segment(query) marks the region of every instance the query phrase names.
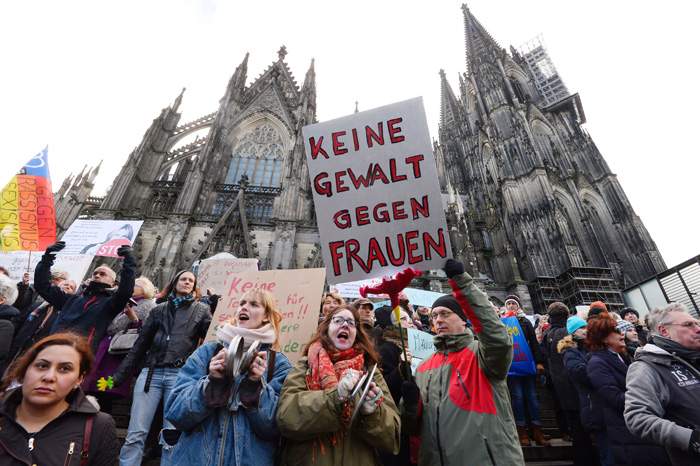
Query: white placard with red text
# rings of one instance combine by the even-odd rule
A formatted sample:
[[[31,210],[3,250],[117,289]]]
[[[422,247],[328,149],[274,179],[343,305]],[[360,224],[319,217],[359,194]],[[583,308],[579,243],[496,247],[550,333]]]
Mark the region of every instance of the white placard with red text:
[[[96,256],[117,257],[116,250],[123,245],[132,245],[144,221],[120,220],[87,220],[79,219],[74,221],[60,239],[67,244],[63,252],[67,254],[84,254]]]
[[[303,127],[303,134],[328,284],[333,284],[389,275],[410,266],[419,270],[440,269],[451,255],[451,250],[435,163],[422,98],[408,100],[333,120]]]

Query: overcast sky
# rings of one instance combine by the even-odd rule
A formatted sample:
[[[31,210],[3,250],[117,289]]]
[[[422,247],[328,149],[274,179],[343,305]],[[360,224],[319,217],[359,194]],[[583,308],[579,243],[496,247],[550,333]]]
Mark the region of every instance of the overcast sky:
[[[1,2],[0,8],[0,40],[3,45],[3,71],[0,75],[0,127],[5,135],[1,185],[29,158],[48,144],[54,190],[67,175],[104,159],[96,192],[104,192],[153,119],[187,86],[181,110],[184,122],[216,110],[232,72],[249,50],[249,83],[275,61],[281,44],[288,48],[287,61],[300,86],[312,58],[316,59],[318,119],[322,121],[351,113],[358,100],[360,111],[417,96],[424,97],[432,136],[436,138],[439,115],[439,68],[443,68],[456,91],[458,73],[465,70],[464,31],[461,1],[273,1],[241,2],[206,0],[198,2],[181,0],[100,2],[64,1]],[[700,162],[696,139],[700,101],[698,89],[699,3],[691,1],[537,1],[471,0],[468,7],[501,46],[520,45],[541,33],[553,61],[570,91],[580,93],[589,130],[670,267],[699,253],[697,191]]]

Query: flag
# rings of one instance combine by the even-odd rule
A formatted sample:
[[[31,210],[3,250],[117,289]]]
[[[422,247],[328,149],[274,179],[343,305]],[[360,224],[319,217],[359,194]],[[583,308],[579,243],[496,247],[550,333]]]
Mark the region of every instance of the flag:
[[[33,251],[42,251],[56,240],[56,223],[54,202],[49,173],[48,160],[48,149],[47,147],[30,159],[9,182],[0,193],[0,251],[14,251],[18,250]]]

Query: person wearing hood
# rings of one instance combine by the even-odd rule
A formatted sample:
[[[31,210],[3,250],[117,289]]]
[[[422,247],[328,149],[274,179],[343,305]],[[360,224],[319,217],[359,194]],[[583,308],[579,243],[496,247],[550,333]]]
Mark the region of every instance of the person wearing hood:
[[[595,404],[602,413],[609,447],[608,454],[603,466],[661,466],[670,465],[665,450],[631,433],[625,424],[623,413],[625,406],[626,379],[628,364],[623,356],[625,352],[624,336],[617,330],[615,321],[607,312],[603,312],[596,317],[588,320],[587,328],[586,343],[591,353],[587,367],[587,373],[592,385]]]
[[[557,350],[558,343],[569,334],[566,327],[570,312],[568,306],[561,302],[553,302],[548,307],[549,322],[550,326],[543,336],[541,347],[543,353],[547,361],[548,376],[552,384],[555,402],[558,409],[557,420],[562,433],[570,437],[572,433],[572,427],[568,425],[567,418],[565,412],[578,410],[578,397],[572,384],[565,370],[563,356]]]
[[[279,464],[286,466],[379,465],[377,451],[398,452],[400,443],[400,418],[381,371],[377,366],[371,380],[365,382],[366,396],[359,406],[360,396],[353,393],[363,373],[369,374],[379,362],[373,343],[361,325],[358,310],[343,304],[327,314],[285,381],[278,404],[277,425],[285,440]]]
[[[180,369],[198,345],[199,340],[205,337],[211,321],[211,316],[209,306],[199,302],[199,292],[195,275],[189,271],[184,270],[177,273],[164,290],[168,300],[156,306],[152,309],[135,343],[113,376],[113,386],[118,387],[128,379],[137,366],[145,365],[138,376],[134,388],[128,432],[120,454],[120,465],[125,466],[137,465],[141,463],[145,442],[156,411],[161,400],[167,403],[171,390],[174,386]],[[164,418],[160,441],[161,446],[167,450],[175,443],[178,434],[169,421]]]
[[[7,391],[0,402],[0,464],[7,466],[39,465],[44,466],[76,465],[89,466],[115,466],[119,448],[114,421],[108,414],[100,412],[99,407],[85,396],[80,387],[82,379],[90,370],[93,360],[89,346],[85,338],[71,333],[58,333],[38,341],[22,355],[4,378],[0,391],[17,382],[21,385]]]
[[[272,466],[279,441],[279,433],[275,418],[280,392],[291,366],[290,362],[280,350],[279,338],[282,316],[275,306],[275,300],[271,293],[263,290],[251,290],[242,295],[232,321],[217,330],[217,340],[202,345],[190,356],[178,375],[177,380],[165,405],[165,417],[182,433],[169,455],[163,458],[162,465],[191,466],[198,464]],[[249,367],[236,374],[231,373],[227,361],[227,347],[235,337],[242,337],[244,352],[257,340],[260,346]]]
[[[687,466],[700,464],[700,322],[691,316],[683,304],[672,303],[665,307],[652,310],[649,316],[650,329],[654,343],[648,343],[637,352],[627,374],[624,415],[625,421],[630,431],[643,439],[665,447],[673,466]]]
[[[591,398],[592,386],[586,370],[589,351],[585,347],[586,327],[586,321],[577,316],[570,316],[567,321],[567,336],[560,340],[557,346],[557,351],[563,356],[566,373],[575,388],[578,397],[579,405],[577,410],[568,410],[564,413],[567,417],[567,422],[571,429],[572,442],[574,451],[574,466],[593,466],[599,464],[598,460],[603,461],[605,454],[599,454],[600,450],[605,452],[605,436],[603,422],[599,411],[592,404]],[[597,451],[591,440],[590,433],[602,433],[597,439],[598,447]]]
[[[639,341],[639,346],[644,346],[648,341],[648,330],[640,320],[639,312],[634,309],[629,307],[623,309],[620,313],[621,318],[631,323],[634,327],[637,333]]]
[[[117,255],[123,258],[119,284],[115,292],[111,289],[115,286],[116,276],[114,271],[105,265],[100,265],[94,270],[86,288],[75,294],[68,294],[58,286],[51,284],[51,269],[57,253],[65,248],[65,242],[60,241],[48,247],[35,269],[34,284],[37,292],[50,304],[61,311],[51,329],[51,333],[70,331],[86,336],[94,353],[113,318],[125,307],[133,291],[135,276],[136,263],[130,246],[121,246],[117,251]]]
[[[418,466],[507,465],[524,465],[523,454],[519,443],[506,380],[513,356],[513,344],[507,329],[493,309],[487,295],[477,287],[472,277],[465,272],[463,264],[449,258],[443,267],[454,293],[438,298],[432,306],[432,320],[437,334],[433,340],[438,351],[422,362],[416,372],[416,381],[407,381],[402,384],[403,409],[401,426],[411,435],[421,433]],[[471,321],[473,330],[467,329],[467,320]]]

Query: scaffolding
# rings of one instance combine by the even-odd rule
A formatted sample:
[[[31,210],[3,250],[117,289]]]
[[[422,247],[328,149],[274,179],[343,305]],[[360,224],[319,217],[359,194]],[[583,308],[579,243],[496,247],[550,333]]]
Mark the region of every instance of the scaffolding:
[[[564,99],[570,95],[569,91],[561,78],[547,52],[541,34],[521,46],[520,53],[535,80],[535,86],[543,98],[545,107],[552,105]]]
[[[535,312],[544,313],[548,305],[555,301],[561,301],[571,308],[581,305],[589,305],[595,301],[603,301],[611,311],[619,311],[625,307],[621,291],[614,277],[611,269],[595,267],[572,267],[556,277],[538,277],[528,284]]]

